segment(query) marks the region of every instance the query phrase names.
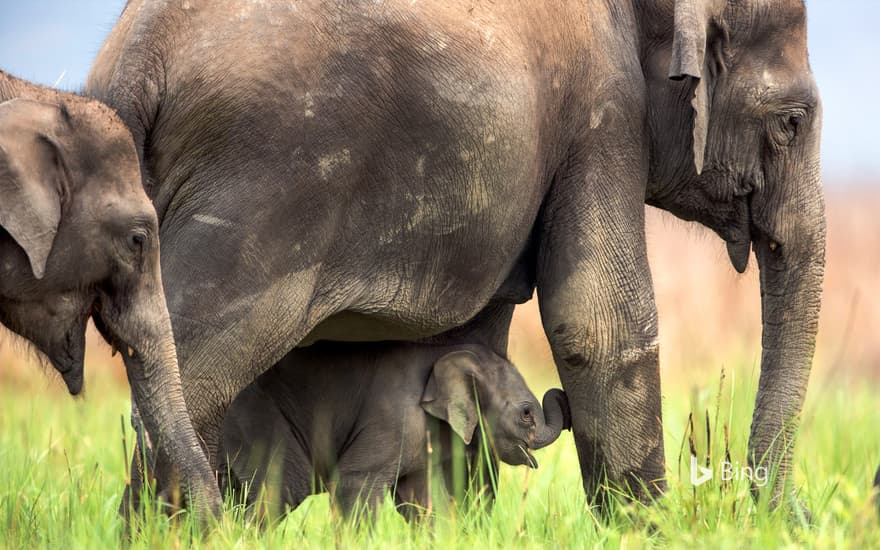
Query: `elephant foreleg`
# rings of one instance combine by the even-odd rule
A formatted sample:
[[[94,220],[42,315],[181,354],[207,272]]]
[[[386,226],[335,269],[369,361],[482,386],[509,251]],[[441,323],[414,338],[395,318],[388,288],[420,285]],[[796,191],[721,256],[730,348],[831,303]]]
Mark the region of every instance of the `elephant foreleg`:
[[[204,276],[216,277],[195,300],[184,273],[191,268],[186,259],[194,254],[182,249],[163,255],[163,274],[167,280],[166,291],[176,340],[183,393],[193,424],[212,467],[216,469],[223,422],[227,408],[238,393],[300,342],[329,309],[313,297],[317,283],[317,268],[308,268],[251,288],[221,284],[222,275],[211,273]],[[159,494],[164,498],[175,495],[177,474],[174,465],[166,463],[159,451],[155,471]],[[178,247],[196,246],[198,239],[178,236]],[[207,303],[213,304],[218,313],[210,313]]]
[[[635,131],[626,139],[607,135],[586,150],[599,151],[570,164],[578,168],[555,183],[541,223],[546,230],[542,238],[538,269],[538,293],[543,323],[563,385],[570,401],[574,434],[587,497],[601,505],[607,496],[606,481],[641,499],[659,493],[664,487],[664,456],[661,410],[656,311],[645,243],[643,195],[647,168]]]

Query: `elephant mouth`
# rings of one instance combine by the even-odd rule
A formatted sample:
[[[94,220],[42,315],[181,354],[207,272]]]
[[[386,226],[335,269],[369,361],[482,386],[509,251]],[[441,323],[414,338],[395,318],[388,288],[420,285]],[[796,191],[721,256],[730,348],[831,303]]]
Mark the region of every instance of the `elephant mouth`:
[[[127,365],[130,360],[137,360],[138,354],[134,347],[133,347],[111,330],[100,314],[101,312],[100,303],[98,303],[92,318],[96,328],[103,338],[111,348],[111,356],[114,357],[118,354],[122,354],[123,360]]]
[[[519,450],[521,451],[523,455],[525,460],[524,464],[533,469],[538,469],[538,463],[537,461],[525,445],[518,445]]]
[[[118,354],[122,354],[123,361],[127,366],[130,361],[134,361],[138,360],[138,354],[136,349],[111,332],[107,332],[109,337],[105,337],[105,339],[111,348],[111,356],[114,357]]]

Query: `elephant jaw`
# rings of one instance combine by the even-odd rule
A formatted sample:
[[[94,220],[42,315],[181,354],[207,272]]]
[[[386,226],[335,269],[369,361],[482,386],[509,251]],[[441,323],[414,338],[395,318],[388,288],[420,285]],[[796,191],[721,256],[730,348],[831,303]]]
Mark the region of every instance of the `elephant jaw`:
[[[55,370],[60,373],[70,395],[76,396],[82,392],[84,375],[84,355],[85,325],[81,327],[73,327],[64,335],[64,343],[53,347],[45,353]]]

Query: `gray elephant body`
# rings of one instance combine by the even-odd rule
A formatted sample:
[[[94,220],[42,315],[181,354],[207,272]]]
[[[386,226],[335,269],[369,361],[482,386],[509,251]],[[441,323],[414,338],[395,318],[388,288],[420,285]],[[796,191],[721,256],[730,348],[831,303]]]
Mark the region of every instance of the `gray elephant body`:
[[[86,90],[115,108],[131,129],[141,155],[146,187],[162,220],[163,268],[188,407],[211,457],[217,449],[225,406],[237,393],[296,346],[323,339],[351,341],[428,338],[465,325],[480,334],[484,322],[538,291],[543,323],[569,400],[586,492],[591,498],[604,495],[605,481],[628,485],[637,496],[661,491],[665,474],[655,305],[644,236],[644,202],[707,225],[726,241],[734,267],[744,270],[753,244],[761,271],[764,330],[762,372],[751,437],[750,460],[776,460],[784,474],[811,364],[824,265],[824,219],[818,164],[821,107],[807,60],[804,5],[798,0],[725,2],[720,0],[487,2],[390,0],[385,2],[234,2],[130,0],[95,62]],[[503,357],[506,337],[487,342]]]
[[[277,498],[268,504],[296,507],[305,497],[322,488],[332,487],[343,510],[350,513],[358,498],[372,508],[387,491],[394,489],[397,503],[416,505],[407,511],[426,510],[430,505],[429,473],[441,473],[450,495],[457,495],[455,473],[460,472],[461,490],[468,479],[474,490],[492,493],[498,458],[509,464],[538,467],[530,451],[553,443],[563,429],[570,429],[570,413],[563,393],[554,389],[546,394],[542,408],[513,365],[483,346],[463,345],[450,346],[394,342],[353,344],[323,342],[294,351],[241,392],[231,404],[224,419],[222,444],[219,459],[221,476],[228,472],[233,486],[251,485],[248,500],[254,503],[265,482],[269,494]]]

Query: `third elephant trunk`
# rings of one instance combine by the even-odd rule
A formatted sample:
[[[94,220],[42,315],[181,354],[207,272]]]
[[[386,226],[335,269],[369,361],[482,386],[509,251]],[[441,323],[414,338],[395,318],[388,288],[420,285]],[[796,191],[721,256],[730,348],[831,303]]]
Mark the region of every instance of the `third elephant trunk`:
[[[816,165],[778,209],[776,231],[782,240],[779,244],[766,235],[758,235],[753,242],[760,270],[763,327],[761,372],[750,438],[750,461],[755,465],[765,465],[771,472],[778,467],[774,495],[778,496],[785,482],[800,411],[805,397],[815,347],[824,271],[825,235],[824,203]]]
[[[567,399],[564,392],[558,389],[551,389],[545,394],[542,405],[544,417],[544,424],[539,426],[532,449],[540,449],[554,442],[559,436],[562,430],[571,428],[571,415]]]

